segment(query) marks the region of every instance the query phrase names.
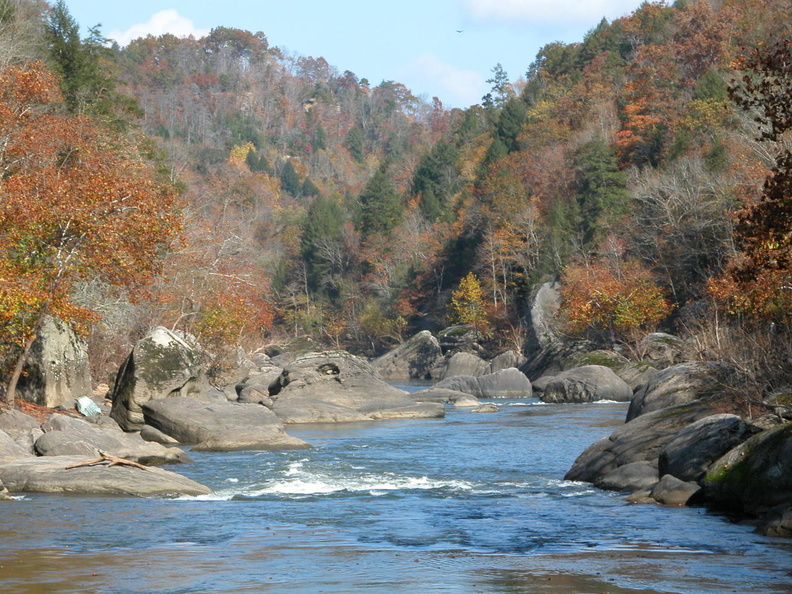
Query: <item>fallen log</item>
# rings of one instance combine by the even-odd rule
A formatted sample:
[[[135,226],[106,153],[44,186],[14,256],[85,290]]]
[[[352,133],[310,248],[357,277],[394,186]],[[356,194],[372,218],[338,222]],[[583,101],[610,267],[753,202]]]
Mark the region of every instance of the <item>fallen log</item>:
[[[108,467],[119,465],[133,467],[148,471],[151,468],[133,461],[111,455],[104,452],[100,452],[100,457],[68,465],[65,469],[71,469],[79,467],[90,466],[98,464],[108,463]]]

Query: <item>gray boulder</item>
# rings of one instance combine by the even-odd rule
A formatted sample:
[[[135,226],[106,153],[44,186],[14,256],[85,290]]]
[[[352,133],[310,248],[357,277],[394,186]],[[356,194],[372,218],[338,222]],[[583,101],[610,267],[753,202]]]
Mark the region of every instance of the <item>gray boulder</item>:
[[[656,462],[644,461],[639,461],[622,465],[609,472],[595,481],[595,485],[601,489],[619,491],[628,491],[632,492],[651,487],[658,482],[658,468]]]
[[[661,369],[680,363],[683,359],[683,355],[685,348],[684,342],[679,337],[661,332],[648,334],[641,342],[639,347],[644,354],[644,360],[650,362],[652,366]]]
[[[374,420],[391,419],[413,419],[436,418],[441,418],[445,416],[445,409],[442,404],[434,403],[415,403],[404,407],[392,408],[376,411],[369,414],[369,418]]]
[[[310,447],[303,441],[284,433],[283,424],[272,411],[261,405],[224,402],[207,403],[188,397],[173,397],[168,399],[151,400],[142,406],[146,423],[184,444],[196,444],[193,450],[200,451],[269,450],[290,449],[304,449]]]
[[[269,407],[273,404],[270,398],[270,386],[277,385],[283,369],[275,366],[267,366],[249,374],[247,378],[236,386],[237,401],[241,403],[261,403]]]
[[[442,388],[433,387],[428,389],[419,391],[411,394],[412,399],[417,402],[432,402],[452,405],[456,407],[474,407],[479,406],[480,402],[476,397],[468,393]]]
[[[792,506],[786,505],[782,505],[772,510],[763,517],[759,527],[761,533],[767,536],[780,537],[784,537],[788,538],[792,537]]]
[[[137,342],[132,352],[121,366],[111,393],[112,405],[111,415],[125,431],[140,431],[145,423],[142,406],[149,401],[176,396],[197,396],[208,391],[203,369],[198,353],[186,342],[174,333],[163,327],[157,327],[149,335]]]
[[[20,378],[17,388],[17,395],[22,399],[52,408],[59,406],[72,407],[76,398],[91,394],[92,387],[87,350],[87,343],[74,332],[69,325],[51,316],[46,316],[29,353],[23,374]]]
[[[720,414],[703,418],[682,429],[673,440],[666,445],[659,457],[659,468],[661,475],[669,474],[683,481],[697,481],[702,478],[712,463],[751,436],[751,431],[738,415]]]
[[[412,415],[434,417],[442,410],[442,406],[417,405],[405,391],[392,387],[383,381],[376,370],[368,362],[343,351],[301,354],[284,369],[277,383],[269,388],[273,403],[273,410],[278,411],[288,407],[290,418],[295,420],[295,407],[312,402],[322,402],[357,411],[370,419],[387,417],[388,410],[400,415],[408,414],[408,409],[412,409]]]
[[[647,382],[658,370],[646,362],[635,362],[614,351],[606,350],[596,350],[588,352],[580,352],[563,362],[563,366],[567,369],[589,365],[600,365],[611,369],[633,390],[638,386]]]
[[[679,364],[666,368],[655,375],[645,384],[636,389],[627,414],[627,422],[643,414],[669,407],[687,403],[713,395],[723,390],[728,384],[730,370],[724,363],[709,361],[711,362],[692,362]]]
[[[447,378],[435,384],[435,388],[449,389],[470,394],[478,398],[530,398],[532,394],[531,384],[527,377],[515,367],[490,374],[476,377],[470,376],[458,376]]]
[[[538,286],[532,296],[530,305],[528,331],[525,347],[525,352],[529,354],[540,350],[560,341],[559,328],[560,322],[557,314],[560,307],[560,284],[556,282],[547,282]]]
[[[101,428],[84,420],[62,415],[53,415],[42,426],[44,433],[35,441],[35,449],[39,456],[81,455],[87,458],[94,458],[103,453],[147,465],[185,462],[189,459],[183,451],[177,448],[167,448],[160,444],[144,441],[138,433],[125,433],[116,425],[112,427],[105,426]]]
[[[474,413],[495,413],[500,411],[500,408],[493,404],[489,403],[487,404],[481,405],[472,409],[471,412]]]
[[[379,373],[382,378],[394,380],[405,379],[429,379],[432,370],[443,355],[439,341],[429,331],[424,330],[409,339],[395,349],[373,361],[372,365]]]
[[[701,488],[699,484],[693,481],[683,481],[671,475],[664,475],[650,491],[649,497],[661,504],[669,506],[684,506],[688,504],[701,493]]]
[[[18,410],[13,409],[0,411],[0,431],[3,431],[30,454],[35,456],[35,450],[34,445],[35,441],[42,433],[39,422],[35,419],[25,414]]]
[[[510,350],[502,353],[493,358],[483,372],[484,375],[511,368],[518,368],[526,362],[526,358],[522,355],[512,350]]]
[[[792,423],[787,423],[776,428],[761,432],[730,451],[711,465],[702,481],[707,501],[719,506],[751,514],[759,514],[780,506],[789,504],[792,499]]]
[[[631,388],[609,368],[598,365],[588,365],[560,373],[545,385],[541,397],[541,401],[550,403],[573,402],[591,402],[601,400],[611,400],[619,402],[629,402],[633,396]]]
[[[595,483],[604,476],[621,466],[635,462],[649,462],[659,465],[659,457],[664,448],[676,437],[683,428],[699,420],[714,414],[736,412],[736,406],[727,401],[719,402],[695,402],[648,413],[637,418],[616,429],[611,435],[598,441],[585,450],[577,459],[566,475],[565,479]]]
[[[0,464],[0,480],[10,492],[75,493],[148,497],[168,497],[184,495],[194,496],[210,494],[210,489],[181,475],[155,467],[143,469],[122,465],[99,464],[69,468],[67,466],[87,461],[85,455],[71,456],[31,457]]]
[[[482,375],[488,367],[488,363],[480,357],[472,353],[466,352],[459,352],[452,355],[446,362],[439,379],[444,379],[461,376],[469,376],[476,377]]]
[[[9,435],[0,429],[0,463],[11,461],[18,459],[34,457],[34,455],[28,448],[23,446],[18,443]]]

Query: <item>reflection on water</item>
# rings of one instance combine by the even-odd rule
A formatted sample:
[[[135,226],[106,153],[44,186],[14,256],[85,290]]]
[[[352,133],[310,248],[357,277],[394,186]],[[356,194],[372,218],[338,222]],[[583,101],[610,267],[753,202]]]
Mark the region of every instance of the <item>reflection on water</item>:
[[[561,479],[578,453],[624,420],[625,405],[536,405],[534,401],[498,401],[502,412],[485,415],[449,410],[445,419],[291,428],[290,433],[315,445],[310,451],[275,452],[193,453],[195,461],[178,469],[215,490],[214,496],[168,500],[25,495],[24,500],[4,505],[0,536],[0,591],[5,592],[487,592],[792,592],[792,545],[786,541],[766,538],[703,509],[674,509],[627,505],[619,495]]]

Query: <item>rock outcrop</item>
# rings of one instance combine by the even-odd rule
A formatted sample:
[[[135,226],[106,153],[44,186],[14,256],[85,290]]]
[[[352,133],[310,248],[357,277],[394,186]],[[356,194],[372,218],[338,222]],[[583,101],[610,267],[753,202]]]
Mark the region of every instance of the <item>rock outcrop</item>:
[[[17,387],[17,396],[25,400],[49,407],[63,406],[68,408],[73,407],[76,397],[91,395],[91,380],[86,342],[75,333],[69,325],[51,316],[46,316],[30,351],[24,370]]]
[[[334,415],[350,415],[345,420],[359,420],[361,415],[367,419],[436,417],[444,414],[442,405],[427,403],[415,403],[406,392],[393,387],[383,381],[376,370],[365,361],[343,351],[302,354],[284,368],[280,378],[269,388],[275,414],[281,413],[288,422],[325,422],[329,411]],[[311,410],[319,414],[312,417]],[[323,404],[334,405],[329,408]]]
[[[113,403],[111,415],[125,431],[140,431],[145,423],[142,406],[151,400],[156,400],[176,396],[197,396],[207,392],[208,387],[198,353],[180,337],[163,327],[157,327],[149,335],[137,342],[132,352],[121,366],[111,393],[111,398]]]
[[[645,384],[637,388],[628,411],[627,417],[628,421],[646,413],[694,401],[720,392],[728,385],[730,370],[724,363],[710,361],[708,362],[692,362],[679,364],[666,368],[655,375]]]

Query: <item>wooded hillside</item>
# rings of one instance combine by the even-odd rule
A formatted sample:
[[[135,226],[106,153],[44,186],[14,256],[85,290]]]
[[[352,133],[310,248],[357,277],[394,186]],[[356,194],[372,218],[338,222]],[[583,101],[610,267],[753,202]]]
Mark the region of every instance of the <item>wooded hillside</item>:
[[[268,44],[266,34],[217,27],[206,38],[146,37],[119,49],[94,30],[82,40],[65,4],[51,6],[32,0],[0,0],[0,74],[3,78],[0,230],[0,330],[11,362],[45,309],[92,325],[91,344],[97,373],[113,367],[126,347],[153,324],[189,331],[221,361],[234,345],[253,348],[292,336],[372,355],[421,329],[473,321],[493,347],[523,347],[527,300],[537,283],[556,277],[564,281],[564,314],[569,334],[630,345],[642,334],[660,327],[695,336],[702,351],[720,344],[723,320],[739,321],[729,331],[787,333],[790,308],[790,192],[792,173],[788,128],[792,125],[792,25],[788,0],[646,2],[630,16],[595,25],[580,43],[545,45],[514,84],[498,64],[493,68],[492,92],[467,110],[446,110],[438,99],[426,104],[397,81],[370,82],[319,57],[292,56]],[[161,211],[146,214],[145,249],[126,265],[146,274],[145,292],[113,268],[97,246],[66,284],[58,269],[72,218],[32,228],[19,226],[18,203],[44,208],[46,192],[21,185],[20,154],[26,159],[43,188],[75,163],[72,148],[80,147],[79,167],[104,175],[91,165],[92,145],[78,145],[65,130],[89,125],[91,142],[119,165],[105,179],[89,178],[92,189],[109,184],[99,201],[110,202],[134,176],[144,175],[154,194],[129,190],[136,201],[160,200]],[[31,137],[12,151],[13,130],[30,126],[44,135],[45,125],[18,110],[21,99],[48,125],[64,131],[62,149]],[[102,214],[97,227],[79,227],[84,236],[118,234],[113,218]],[[91,213],[82,204],[91,194],[65,189],[72,212]],[[54,301],[35,296],[57,279],[64,297]],[[49,269],[29,261],[46,246]],[[56,80],[56,91],[31,79]]]

